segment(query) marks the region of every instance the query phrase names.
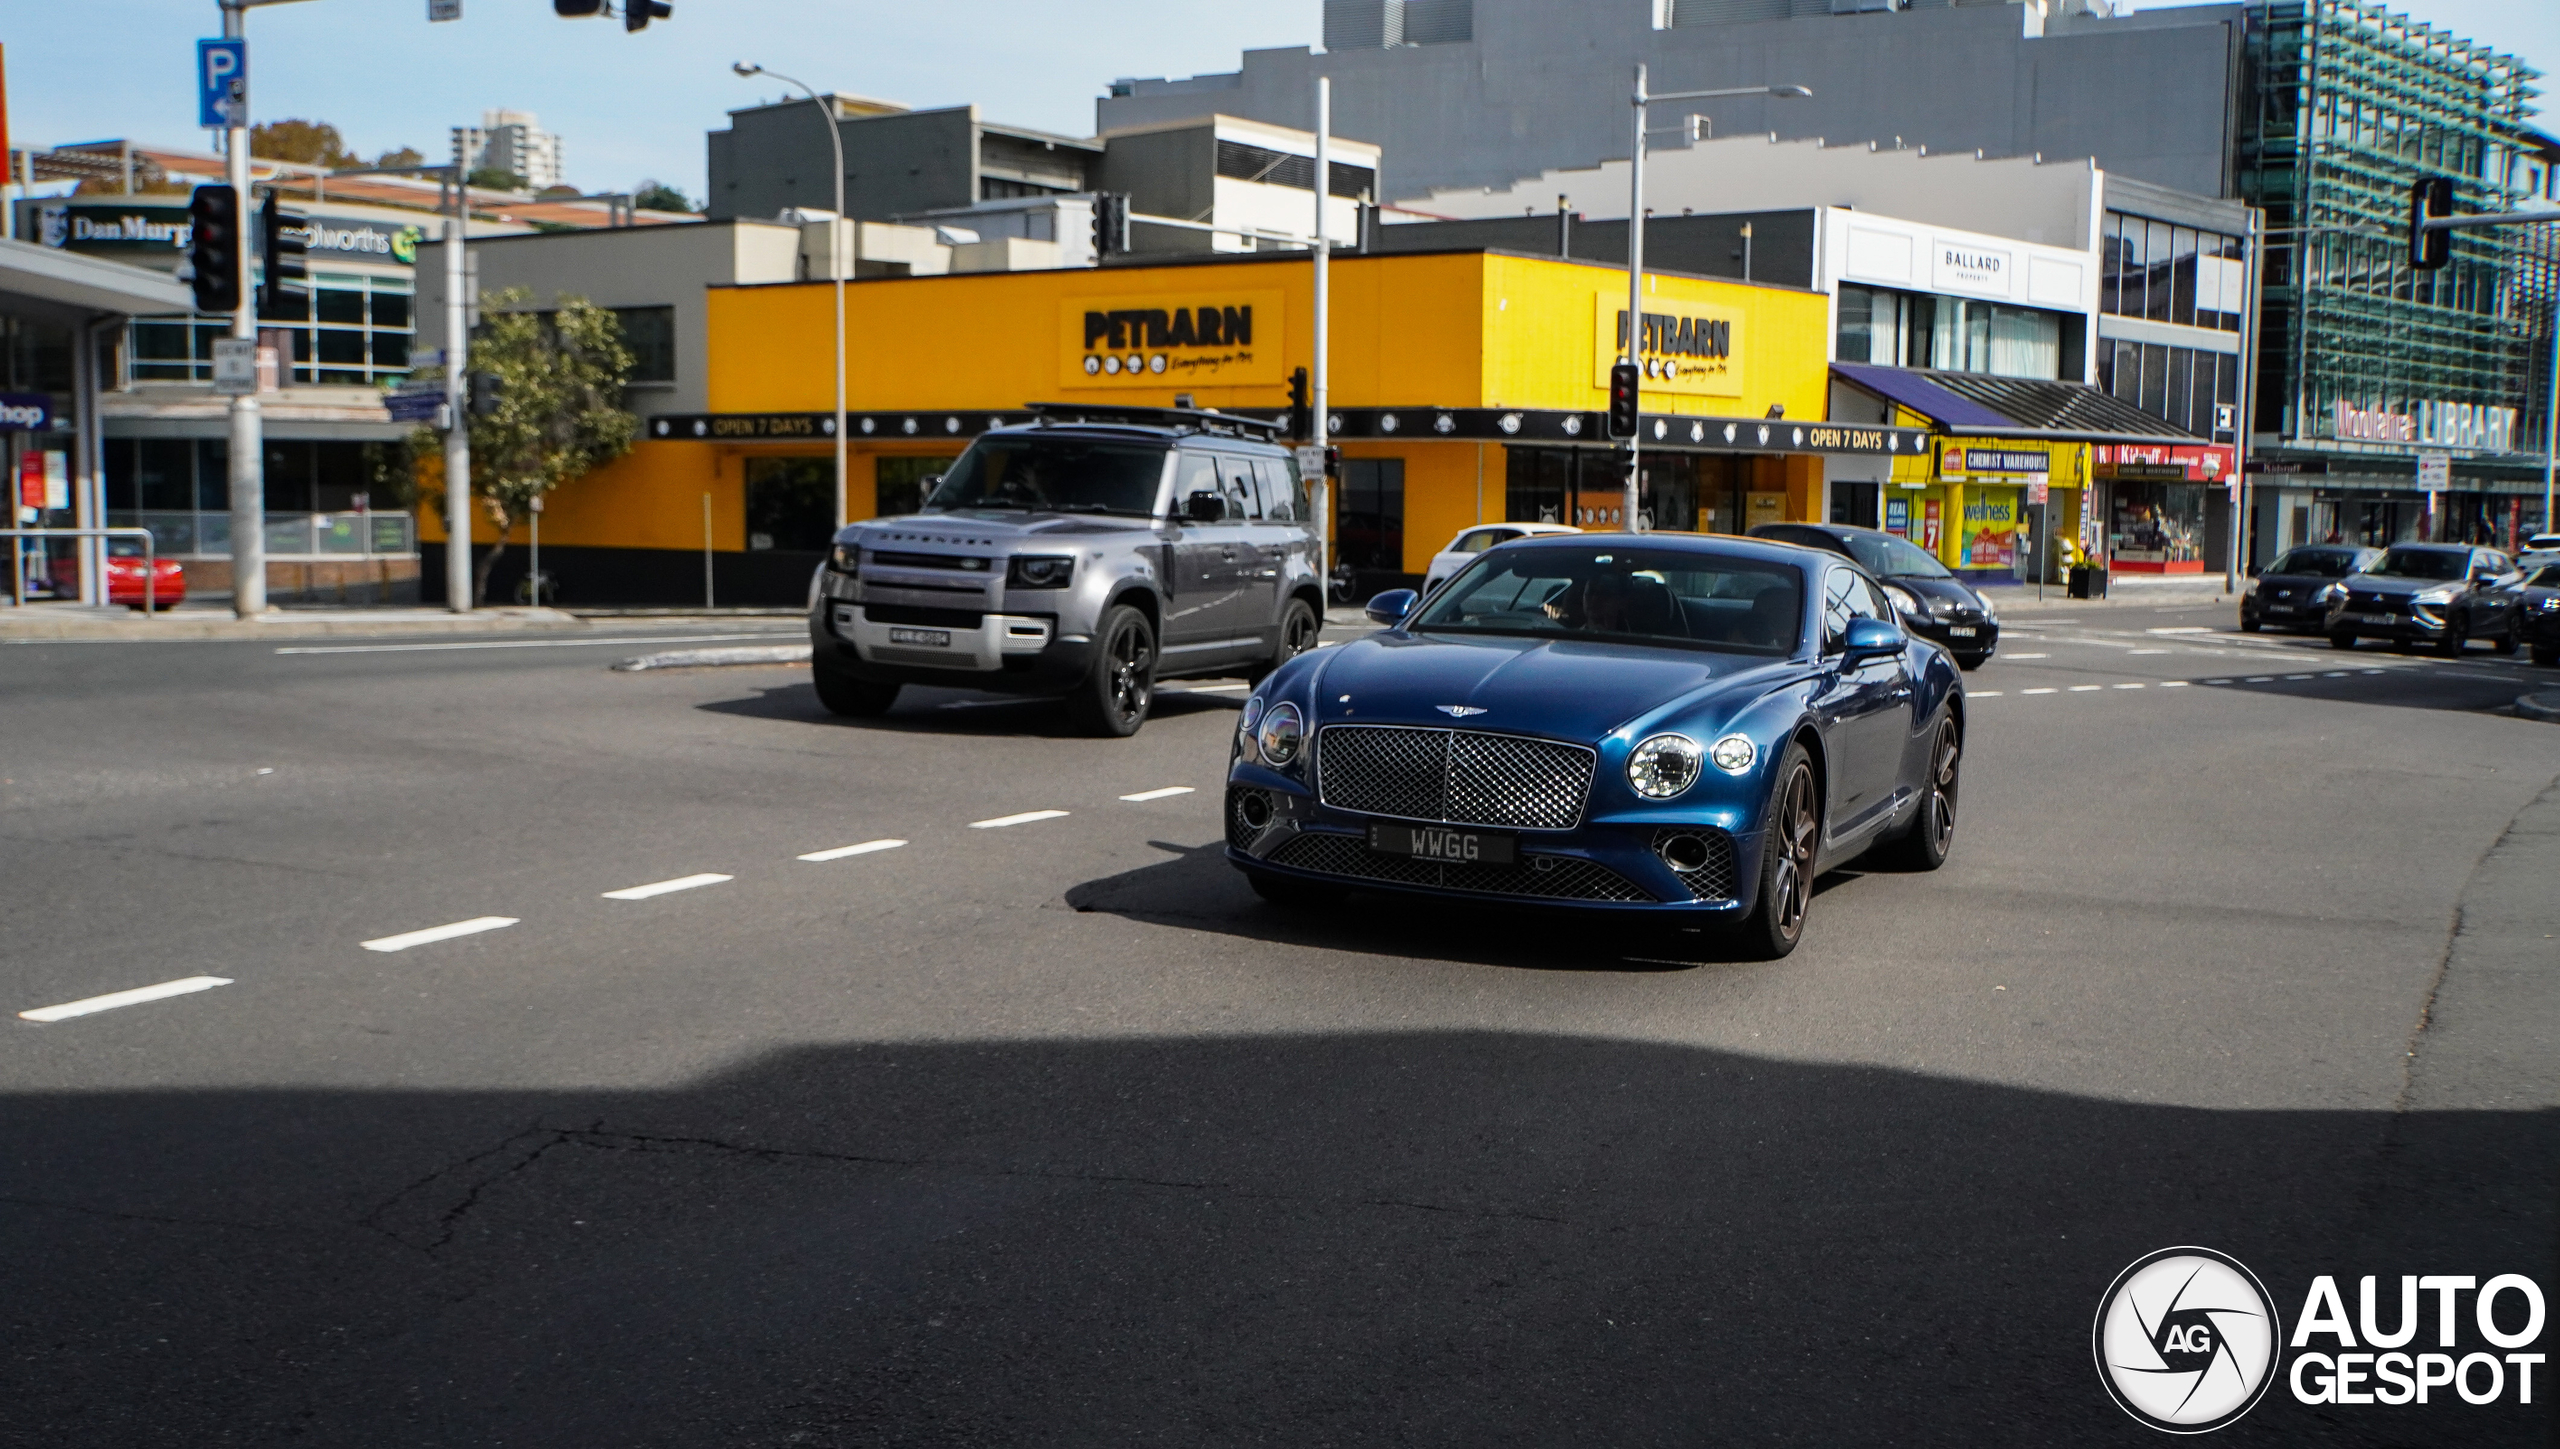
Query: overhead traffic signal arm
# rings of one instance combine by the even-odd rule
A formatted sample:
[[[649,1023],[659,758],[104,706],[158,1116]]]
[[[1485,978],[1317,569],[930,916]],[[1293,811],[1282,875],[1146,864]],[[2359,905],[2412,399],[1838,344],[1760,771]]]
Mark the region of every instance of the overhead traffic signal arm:
[[[2417,270],[2442,269],[2450,261],[2450,234],[2453,230],[2476,227],[2537,224],[2548,225],[2560,220],[2560,214],[2549,212],[2497,213],[2453,215],[2454,183],[2449,177],[2418,178],[2411,186],[2408,229],[2408,265]]]

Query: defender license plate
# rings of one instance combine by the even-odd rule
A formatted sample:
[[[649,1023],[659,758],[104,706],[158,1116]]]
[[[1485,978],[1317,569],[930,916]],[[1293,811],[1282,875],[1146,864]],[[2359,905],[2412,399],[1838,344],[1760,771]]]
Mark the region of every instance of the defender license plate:
[[[937,647],[946,648],[950,646],[951,638],[950,631],[907,628],[891,628],[890,633],[890,643],[897,645]]]
[[[1374,824],[1370,827],[1369,848],[1384,854],[1450,862],[1506,865],[1517,862],[1516,838],[1508,834],[1444,827]]]
[[[1950,626],[1949,633],[1951,637],[1973,638],[1977,635],[1977,628],[1973,626]]]

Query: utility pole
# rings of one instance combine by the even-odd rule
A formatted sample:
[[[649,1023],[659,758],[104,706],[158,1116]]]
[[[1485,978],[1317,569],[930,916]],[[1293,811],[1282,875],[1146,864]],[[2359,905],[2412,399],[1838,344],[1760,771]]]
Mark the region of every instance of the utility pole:
[[[1329,457],[1329,237],[1326,214],[1330,185],[1330,77],[1320,76],[1316,79],[1315,170],[1315,209],[1312,258],[1313,352],[1310,386],[1311,417],[1310,440],[1320,457]],[[1316,508],[1319,525],[1319,591],[1330,607],[1330,577],[1333,564],[1333,502],[1328,474],[1320,466],[1316,483]]]
[[[823,98],[808,84],[771,71],[756,63],[734,62],[733,72],[742,77],[766,75],[802,90],[825,117],[834,160],[834,218],[830,225],[830,271],[833,278],[834,338],[833,436],[834,442],[834,500],[833,529],[842,529],[848,523],[846,408],[846,275],[859,261],[859,224],[846,218],[844,191],[845,166],[842,149],[841,114],[831,98]],[[847,228],[851,228],[850,258],[847,254]]]
[[[235,616],[244,619],[256,618],[267,611],[264,528],[262,415],[255,390],[233,394],[229,400],[228,483],[231,520],[231,551]],[[256,332],[256,292],[252,284],[252,249],[247,243],[247,218],[252,208],[249,123],[245,90],[231,110],[226,128],[227,180],[237,198],[243,244],[238,246],[239,303],[231,319],[230,337],[254,344]],[[223,35],[226,40],[244,40],[246,0],[222,0]]]
[[[2555,469],[2560,467],[2560,299],[2556,297],[2547,322],[2552,334],[2552,352],[2546,404],[2546,448],[2544,506],[2542,521],[2542,532],[2560,532],[2560,522],[2554,516]]]
[[[468,325],[466,244],[468,214],[467,183],[468,173],[463,136],[458,130],[453,138],[452,208],[444,227],[445,295],[445,411],[444,466],[447,513],[446,589],[450,611],[460,614],[472,610],[470,486],[470,451],[467,404]]]
[[[1647,67],[1640,63],[1634,70],[1633,123],[1627,239],[1629,299],[1624,344],[1624,361],[1636,367],[1641,378],[1644,208],[1643,175],[1648,117]],[[1638,532],[1641,484],[1640,459],[1641,401],[1637,402],[1636,426],[1629,430],[1627,463],[1622,504],[1622,525],[1625,531]],[[1639,382],[1637,395],[1640,400],[1646,388]]]
[[[2253,205],[2249,210],[2244,277],[2241,354],[2235,413],[2232,509],[2234,522],[2226,573],[2226,595],[2237,594],[2239,573],[2254,544],[2250,510],[2254,489],[2248,478],[2258,366],[2257,340],[2265,232],[2263,210]]]

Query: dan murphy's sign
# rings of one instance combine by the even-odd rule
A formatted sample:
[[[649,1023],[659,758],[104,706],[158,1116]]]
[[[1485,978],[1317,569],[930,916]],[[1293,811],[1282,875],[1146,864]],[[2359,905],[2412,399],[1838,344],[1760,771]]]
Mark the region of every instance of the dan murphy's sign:
[[[1062,299],[1059,304],[1061,384],[1076,388],[1180,385],[1201,386],[1276,384],[1282,381],[1283,294],[1277,291],[1220,291],[1202,294],[1176,293]]]

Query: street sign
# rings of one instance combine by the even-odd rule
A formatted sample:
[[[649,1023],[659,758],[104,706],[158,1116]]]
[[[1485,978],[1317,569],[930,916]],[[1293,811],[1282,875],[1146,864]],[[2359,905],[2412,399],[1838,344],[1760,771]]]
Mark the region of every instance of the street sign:
[[[42,431],[50,429],[55,421],[51,394],[42,393],[0,393],[0,432],[17,431]]]
[[[393,421],[415,423],[436,421],[446,401],[440,391],[432,393],[401,391],[385,395],[385,405]]]
[[[2035,473],[2029,475],[2028,486],[2028,503],[2032,506],[2043,506],[2049,503],[2049,473]]]
[[[2215,406],[2215,421],[2214,426],[2217,433],[2236,433],[2236,405],[2218,402]]]
[[[462,0],[427,0],[427,17],[430,22],[459,21],[462,17]]]
[[[233,395],[251,395],[258,391],[257,357],[258,345],[254,338],[220,338],[213,342],[213,383],[216,394]]]
[[[2450,487],[2450,454],[2442,452],[2427,452],[2420,454],[2418,472],[2418,486],[2420,491],[2429,493],[2447,491]]]
[[[1323,477],[1325,471],[1326,449],[1315,445],[1299,445],[1293,449],[1302,479],[1312,480]]]
[[[198,41],[199,125],[216,130],[247,125],[247,95],[248,72],[245,39],[206,39]]]

